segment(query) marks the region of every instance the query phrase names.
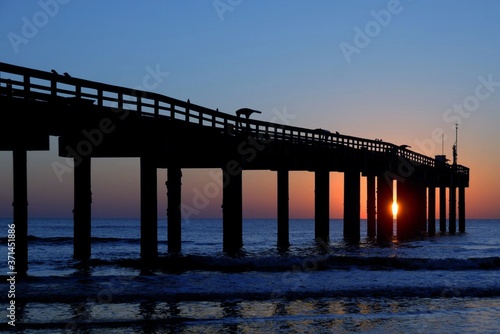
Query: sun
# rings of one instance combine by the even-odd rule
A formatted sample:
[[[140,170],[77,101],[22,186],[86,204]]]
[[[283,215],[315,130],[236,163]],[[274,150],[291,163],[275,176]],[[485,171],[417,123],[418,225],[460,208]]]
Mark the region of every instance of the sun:
[[[398,213],[398,205],[396,201],[393,201],[392,208],[393,217],[396,217]]]

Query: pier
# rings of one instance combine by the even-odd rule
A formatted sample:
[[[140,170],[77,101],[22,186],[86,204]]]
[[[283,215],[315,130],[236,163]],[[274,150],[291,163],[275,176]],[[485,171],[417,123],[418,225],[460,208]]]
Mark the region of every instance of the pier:
[[[436,233],[436,192],[439,192],[439,231],[453,233],[459,232],[465,232],[465,190],[469,185],[469,169],[456,163],[448,164],[443,156],[429,157],[409,150],[407,146],[346,135],[267,122],[207,108],[159,94],[110,85],[33,69],[0,63],[0,151],[13,151],[13,215],[16,228],[16,271],[21,274],[28,271],[28,254],[27,151],[49,150],[49,136],[58,136],[59,156],[74,159],[74,258],[86,261],[91,255],[91,212],[92,208],[91,177],[92,159],[129,157],[140,158],[141,243],[140,254],[145,262],[153,260],[158,256],[157,213],[157,168],[167,169],[166,188],[168,195],[168,253],[181,253],[182,237],[181,233],[182,217],[181,212],[182,170],[189,168],[216,168],[222,171],[223,197],[222,204],[223,248],[226,253],[235,253],[243,246],[242,219],[242,177],[246,170],[269,170],[277,173],[277,248],[289,247],[289,172],[294,171],[314,172],[315,200],[315,238],[321,242],[329,242],[329,181],[331,172],[344,173],[344,238],[352,242],[360,241],[360,192],[367,191],[367,236],[389,241],[393,234],[393,217],[392,208],[395,182],[400,213],[397,218],[397,238],[403,240]],[[361,177],[367,178],[367,189],[361,189]]]

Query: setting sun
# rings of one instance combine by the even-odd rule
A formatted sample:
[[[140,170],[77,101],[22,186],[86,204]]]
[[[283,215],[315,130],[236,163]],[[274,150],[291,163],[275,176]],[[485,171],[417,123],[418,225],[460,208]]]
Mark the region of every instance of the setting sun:
[[[394,201],[392,205],[392,209],[393,217],[396,217],[398,212],[398,205],[396,201]]]

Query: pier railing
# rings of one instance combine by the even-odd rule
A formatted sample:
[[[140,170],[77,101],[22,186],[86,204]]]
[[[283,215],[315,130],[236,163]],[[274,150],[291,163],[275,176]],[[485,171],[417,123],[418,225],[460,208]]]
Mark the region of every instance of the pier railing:
[[[320,145],[324,147],[337,148],[341,147],[395,155],[418,165],[435,166],[435,159],[387,142],[356,137],[330,132],[320,129],[310,129],[291,126],[240,117],[162,95],[157,93],[127,88],[81,79],[55,73],[36,70],[0,62],[0,94],[37,101],[67,104],[84,102],[97,107],[107,107],[119,110],[127,110],[134,111],[145,117],[163,118],[167,117],[174,121],[185,122],[213,128],[227,134],[233,134],[244,132],[272,140],[279,140],[306,145]],[[468,174],[469,170],[466,166],[456,165],[457,173]],[[453,168],[446,163],[447,168]]]

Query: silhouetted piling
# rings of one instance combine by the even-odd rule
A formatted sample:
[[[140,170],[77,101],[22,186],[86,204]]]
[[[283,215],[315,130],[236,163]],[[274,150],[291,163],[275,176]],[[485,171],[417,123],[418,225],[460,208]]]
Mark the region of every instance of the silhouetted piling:
[[[329,171],[325,169],[315,170],[315,240],[321,240],[324,242],[329,242],[329,186]]]
[[[459,219],[459,232],[464,233],[465,231],[465,187],[461,186],[457,189],[459,189],[459,196],[458,205],[459,213],[458,211]]]
[[[360,172],[355,170],[347,170],[344,174],[344,238],[353,241],[359,241],[360,237]]]
[[[422,183],[415,183],[415,192],[417,197],[418,219],[418,229],[415,234],[420,236],[421,232],[427,232],[427,190],[426,186]]]
[[[377,238],[380,240],[386,240],[391,238],[393,233],[393,216],[392,211],[393,197],[392,180],[388,180],[384,175],[378,175],[377,178]]]
[[[440,218],[440,232],[444,233],[447,229],[446,228],[446,187],[444,186],[440,186],[440,200],[439,204]]]
[[[397,182],[397,200],[399,207],[397,217],[397,236],[399,240],[411,239],[419,236],[424,229],[422,224],[426,224],[426,188],[419,184],[408,179],[405,179]]]
[[[436,229],[436,212],[435,208],[436,204],[436,187],[432,185],[428,187],[428,234],[432,236],[433,235],[435,235]]]
[[[157,232],[157,172],[156,167],[152,158],[147,156],[140,157],[140,172],[141,224],[141,258],[147,263],[157,258],[158,253],[157,246],[158,239]]]
[[[27,185],[27,151],[23,148],[17,148],[13,150],[13,195],[14,199],[13,204],[15,232],[15,240],[16,244],[15,251],[15,269],[8,267],[8,272],[17,272],[17,274],[22,276],[25,275],[28,269],[28,242],[27,238],[28,234],[28,208]]]
[[[454,183],[453,177],[452,176],[451,184],[449,188],[449,233],[455,233],[456,231],[456,209],[457,205],[456,200],[456,187]]]
[[[168,253],[179,253],[181,250],[181,195],[182,181],[181,183],[182,173],[181,168],[174,166],[169,166],[167,173],[167,180],[166,184],[167,188],[167,202],[168,237]]]
[[[277,201],[278,221],[277,233],[278,235],[277,246],[280,248],[287,248],[289,245],[289,174],[288,170],[284,169],[279,169],[277,172],[277,187],[278,197]]]
[[[397,218],[397,226],[396,230],[398,239],[401,240],[407,239],[411,235],[412,235],[415,229],[415,212],[413,204],[412,192],[410,188],[409,182],[406,182],[406,180],[398,180],[397,185],[397,200],[399,207]]]
[[[91,255],[91,205],[92,201],[91,184],[91,157],[82,157],[79,159],[74,159],[75,163],[74,172],[74,258],[82,261],[89,259]]]
[[[223,252],[232,253],[239,251],[243,245],[242,236],[242,173],[241,169],[232,168],[231,162],[229,162],[223,172],[223,224]]]
[[[369,237],[376,237],[376,207],[375,200],[376,196],[375,183],[375,176],[369,175],[367,178],[367,233]]]

